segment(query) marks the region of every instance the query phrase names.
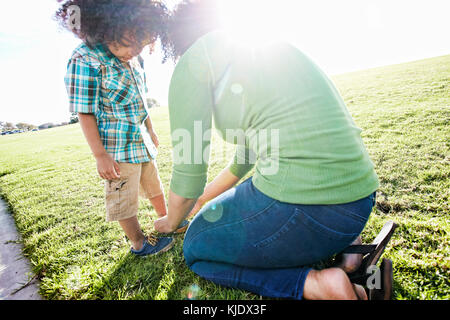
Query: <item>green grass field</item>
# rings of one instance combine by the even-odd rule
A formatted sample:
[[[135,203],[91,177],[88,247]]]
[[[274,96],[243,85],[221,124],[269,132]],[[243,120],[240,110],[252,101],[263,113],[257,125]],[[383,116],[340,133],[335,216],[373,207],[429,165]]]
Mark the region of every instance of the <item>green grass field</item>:
[[[174,249],[157,257],[137,258],[129,254],[129,246],[117,223],[105,223],[103,183],[96,173],[95,163],[78,124],[43,131],[0,137],[0,193],[9,205],[24,243],[24,250],[41,282],[41,294],[48,299],[184,299],[193,286],[199,286],[198,299],[260,299],[260,297],[247,292],[219,287],[198,277],[185,266],[182,253],[182,237],[178,237]],[[381,183],[376,207],[363,234],[364,242],[371,241],[386,221],[393,220],[400,225],[385,253],[394,263],[394,299],[450,299],[449,201],[450,145],[450,55],[406,64],[379,68],[333,77],[356,122],[363,130],[363,139],[375,164]],[[167,193],[171,174],[171,152],[167,108],[151,109],[151,115],[161,143],[158,159],[160,173]],[[225,166],[234,148],[228,145],[223,149],[216,135],[213,140],[213,152],[209,174],[209,181]],[[150,232],[156,215],[148,201],[140,199],[140,219],[144,228]],[[215,149],[226,151],[214,153]]]

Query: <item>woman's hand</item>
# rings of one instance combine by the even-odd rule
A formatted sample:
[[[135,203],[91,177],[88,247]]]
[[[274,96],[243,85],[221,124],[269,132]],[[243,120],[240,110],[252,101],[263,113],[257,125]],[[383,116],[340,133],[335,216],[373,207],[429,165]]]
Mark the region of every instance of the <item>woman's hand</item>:
[[[111,155],[107,153],[104,153],[96,157],[97,165],[97,169],[100,176],[102,178],[106,180],[110,180],[119,179],[120,177],[120,169],[118,163],[113,159]]]
[[[162,233],[169,233],[174,232],[177,226],[178,225],[170,225],[169,220],[167,215],[158,219],[154,222],[154,228],[157,232]]]

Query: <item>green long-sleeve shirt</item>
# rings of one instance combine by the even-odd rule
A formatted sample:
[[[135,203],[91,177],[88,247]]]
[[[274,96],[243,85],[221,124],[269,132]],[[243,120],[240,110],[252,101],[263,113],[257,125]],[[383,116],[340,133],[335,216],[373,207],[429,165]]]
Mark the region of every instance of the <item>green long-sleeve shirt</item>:
[[[182,56],[175,69],[170,86],[169,107],[174,163],[170,190],[186,198],[196,198],[201,195],[206,184],[210,143],[210,129],[214,118],[216,128],[226,141],[237,144],[236,154],[230,162],[230,172],[241,178],[252,169],[256,160],[253,182],[256,188],[268,196],[283,202],[302,204],[337,204],[350,202],[366,197],[379,187],[378,178],[360,135],[361,131],[355,124],[334,84],[309,58],[296,48],[286,43],[280,43],[258,48],[235,42],[222,31],[216,31],[201,38]]]

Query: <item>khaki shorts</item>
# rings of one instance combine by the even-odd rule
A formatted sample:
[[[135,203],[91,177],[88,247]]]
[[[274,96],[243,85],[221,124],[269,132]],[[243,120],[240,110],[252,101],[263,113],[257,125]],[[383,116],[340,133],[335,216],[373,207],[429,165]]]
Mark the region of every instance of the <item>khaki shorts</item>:
[[[138,164],[126,163],[119,163],[121,178],[112,180],[105,180],[105,185],[106,219],[108,222],[113,221],[118,221],[130,218],[136,216],[138,212],[139,202],[139,195],[151,199],[163,194],[163,186],[159,178],[156,161]]]

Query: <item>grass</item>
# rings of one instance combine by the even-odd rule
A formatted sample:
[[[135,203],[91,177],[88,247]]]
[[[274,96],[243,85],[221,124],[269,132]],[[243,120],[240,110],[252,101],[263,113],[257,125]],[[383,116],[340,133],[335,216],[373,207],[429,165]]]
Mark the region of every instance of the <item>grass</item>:
[[[178,237],[174,249],[162,255],[148,258],[137,258],[129,254],[129,246],[118,225],[105,222],[103,185],[96,173],[95,164],[78,124],[43,131],[0,137],[0,193],[9,205],[24,243],[24,250],[41,282],[41,294],[48,299],[183,299],[198,286],[198,299],[260,299],[252,293],[217,286],[198,277],[185,266],[182,254],[182,238]],[[337,76],[333,78],[342,94],[357,125],[363,129],[363,139],[375,164],[381,183],[376,207],[363,233],[364,242],[371,241],[386,221],[393,220],[400,225],[384,255],[394,261],[394,299],[450,299],[449,211],[450,138],[450,55],[406,64],[379,68]],[[167,195],[171,172],[171,152],[167,108],[151,110],[151,115],[160,139],[159,169]],[[210,181],[229,161],[224,155],[233,153],[233,147],[225,144],[214,135],[209,177]],[[139,216],[145,230],[151,230],[156,215],[149,202],[141,199]],[[226,150],[222,154],[215,150]]]

